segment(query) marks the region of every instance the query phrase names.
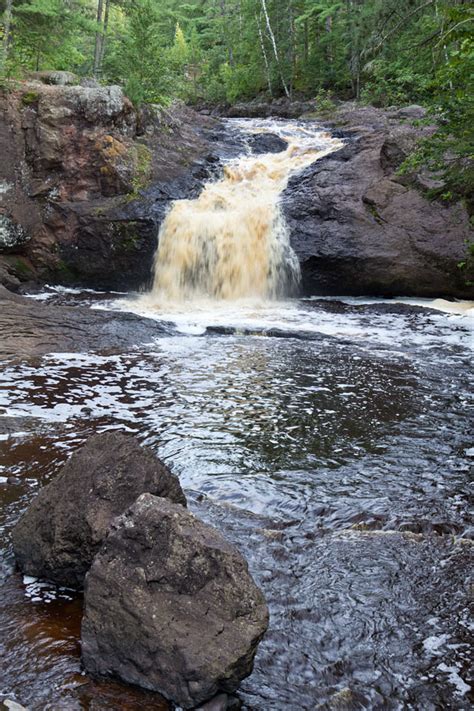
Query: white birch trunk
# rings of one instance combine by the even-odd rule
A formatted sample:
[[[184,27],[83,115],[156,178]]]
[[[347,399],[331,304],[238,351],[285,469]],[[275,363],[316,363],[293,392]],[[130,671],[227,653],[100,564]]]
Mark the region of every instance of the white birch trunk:
[[[278,51],[274,34],[271,25],[267,9],[266,0],[261,0],[261,3],[265,19],[268,32],[272,45],[275,58],[284,90],[287,98],[290,98],[290,94],[281,68]]]

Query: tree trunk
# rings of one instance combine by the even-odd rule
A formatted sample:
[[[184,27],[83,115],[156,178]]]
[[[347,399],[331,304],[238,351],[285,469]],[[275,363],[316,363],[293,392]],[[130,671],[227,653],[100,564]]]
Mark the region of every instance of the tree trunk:
[[[258,29],[260,43],[265,67],[267,81],[270,97],[274,98],[273,97],[273,93],[272,89],[270,69],[267,55],[265,47],[263,35],[260,22],[260,17],[256,16],[257,25]]]
[[[303,53],[304,59],[304,63],[306,66],[309,60],[309,28],[308,21],[309,20],[305,19],[304,24],[304,55]]]
[[[293,100],[294,88],[296,73],[296,60],[295,37],[295,17],[293,5],[290,0],[289,9],[289,58],[291,70],[290,81],[290,88],[289,86],[291,100]]]
[[[97,28],[95,40],[94,56],[93,69],[93,77],[98,78],[100,67],[100,61],[102,49],[103,31],[102,25],[103,7],[103,0],[98,0],[97,19]]]
[[[7,0],[6,6],[5,8],[3,21],[4,29],[4,35],[2,43],[0,58],[0,74],[4,73],[8,57],[10,37],[10,33],[12,14],[12,0]]]
[[[290,98],[290,94],[284,77],[280,62],[279,57],[277,46],[274,34],[272,30],[270,21],[267,9],[266,0],[261,0],[262,7],[265,19],[268,32],[272,45],[276,63],[278,68],[283,88],[288,99]]]
[[[101,47],[99,61],[99,74],[102,70],[103,61],[105,53],[106,37],[108,28],[109,16],[110,4],[110,0],[105,0],[105,10],[103,28],[103,34],[101,43]]]

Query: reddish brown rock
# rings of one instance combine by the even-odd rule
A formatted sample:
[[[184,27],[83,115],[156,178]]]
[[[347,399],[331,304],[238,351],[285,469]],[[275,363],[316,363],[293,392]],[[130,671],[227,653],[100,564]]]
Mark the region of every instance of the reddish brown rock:
[[[49,71],[34,81],[18,84],[8,93],[0,94],[0,277],[5,286],[13,287],[21,281],[45,281],[105,288],[137,288],[149,280],[159,224],[173,199],[195,195],[209,174],[212,163],[206,160],[214,144],[205,134],[218,124],[214,119],[204,118],[182,105],[176,105],[169,110],[152,106],[138,112],[118,86],[103,87],[66,85],[69,77],[52,77]]]
[[[462,203],[451,204],[431,199],[423,188],[426,183],[427,175],[399,176],[397,170],[421,137],[429,137],[436,128],[400,124],[400,118],[407,119],[403,111],[392,114],[369,107],[356,108],[350,106],[339,108],[334,121],[351,129],[345,133],[346,145],[340,150],[320,160],[292,179],[283,197],[283,207],[291,232],[291,242],[300,260],[303,277],[303,289],[306,294],[357,295],[447,297],[474,298],[474,289],[459,266],[466,256],[466,243],[473,238],[467,211]],[[420,107],[407,107],[409,116],[414,113],[418,116]]]

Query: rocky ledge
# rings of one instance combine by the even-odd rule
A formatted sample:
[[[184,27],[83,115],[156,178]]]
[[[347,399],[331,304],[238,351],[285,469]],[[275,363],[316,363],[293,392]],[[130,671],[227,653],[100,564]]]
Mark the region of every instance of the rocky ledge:
[[[320,160],[293,178],[283,196],[283,208],[291,233],[291,243],[301,262],[303,292],[308,295],[364,295],[474,298],[474,288],[469,281],[472,277],[458,265],[466,259],[467,245],[474,240],[467,210],[463,204],[430,199],[429,189],[443,187],[438,177],[422,171],[409,175],[399,175],[398,170],[419,139],[433,134],[437,127],[419,124],[425,113],[422,107],[413,106],[391,111],[345,104],[337,109],[331,117],[319,116],[321,121],[344,139],[346,145],[342,149]],[[318,114],[310,114],[310,119],[318,118]]]
[[[166,108],[151,106],[137,112],[118,86],[104,87],[45,84],[44,76],[16,85],[0,97],[0,283],[16,291],[24,281],[88,286],[95,288],[136,290],[150,282],[158,229],[172,201],[196,197],[207,180],[221,173],[223,159],[242,153],[244,141],[238,130],[211,116],[198,113],[180,103]],[[474,298],[473,277],[460,268],[473,237],[465,205],[430,199],[429,190],[442,186],[438,177],[421,172],[401,177],[397,170],[420,138],[432,135],[437,127],[419,124],[426,111],[416,106],[391,111],[343,104],[329,114],[318,112],[315,102],[279,102],[240,104],[225,111],[231,116],[298,118],[323,124],[345,139],[345,147],[293,177],[281,201],[291,234],[291,242],[301,262],[303,294],[404,295]],[[283,150],[284,143],[272,135],[254,138],[254,153]]]
[[[21,282],[45,282],[106,288],[137,289],[150,279],[158,228],[172,200],[197,196],[204,182],[219,169],[220,156],[238,149],[219,120],[203,116],[178,103],[168,108],[152,106],[137,111],[118,86],[92,87],[46,84],[41,79],[18,83],[0,96],[0,283],[16,290]]]

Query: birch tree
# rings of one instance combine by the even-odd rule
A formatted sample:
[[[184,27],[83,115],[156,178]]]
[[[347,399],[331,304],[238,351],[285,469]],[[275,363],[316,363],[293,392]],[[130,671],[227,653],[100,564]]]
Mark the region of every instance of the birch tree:
[[[274,33],[272,29],[267,7],[266,0],[261,0],[261,4],[263,13],[265,20],[268,33],[272,46],[273,52],[275,59],[283,89],[287,97],[290,98],[290,94],[282,69],[279,55]]]

